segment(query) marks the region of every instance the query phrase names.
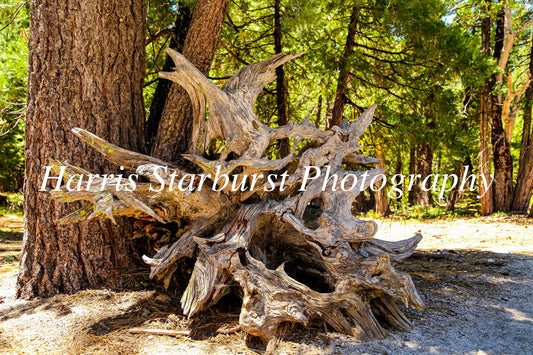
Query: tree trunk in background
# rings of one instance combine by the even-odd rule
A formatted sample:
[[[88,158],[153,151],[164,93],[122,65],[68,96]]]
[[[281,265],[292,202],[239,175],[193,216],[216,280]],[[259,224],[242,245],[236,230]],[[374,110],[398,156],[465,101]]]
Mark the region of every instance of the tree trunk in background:
[[[172,83],[170,80],[159,78],[158,82],[152,101],[148,118],[146,122],[145,134],[146,138],[146,151],[150,152],[152,148],[157,132],[159,124]],[[186,37],[192,17],[193,9],[192,7],[179,6],[178,12],[175,23],[175,27],[169,44],[169,47],[178,51],[178,52],[182,52]],[[167,55],[161,71],[170,71],[173,66],[172,59]]]
[[[462,198],[462,192],[459,188],[460,184],[458,183],[450,192],[448,200],[446,207],[446,211],[454,211],[455,209],[456,202]],[[460,166],[455,169],[454,173],[460,180],[463,175],[467,167],[471,174],[473,170],[472,167],[472,163],[470,157],[466,157]]]
[[[533,192],[533,147],[531,125],[533,94],[533,81],[530,82],[526,92],[523,121],[522,139],[521,142],[522,147],[520,152],[519,167],[517,178],[517,182],[513,204],[513,210],[518,211],[527,211]],[[533,73],[533,44],[530,50],[530,58],[529,69],[530,73]]]
[[[445,210],[449,212],[450,211],[454,211],[455,209],[455,205],[458,198],[459,192],[460,194],[458,186],[455,186],[449,193],[448,199]],[[462,167],[456,167],[453,174],[456,176],[460,177],[461,171],[463,170]]]
[[[276,123],[280,126],[288,124],[287,107],[288,90],[284,74],[283,66],[278,66],[275,71],[277,77],[276,82],[276,99],[278,118]],[[282,36],[281,23],[280,0],[275,0],[274,5],[274,41],[275,53],[282,53],[282,48],[281,42]],[[290,143],[288,138],[279,140],[279,155],[281,158],[290,154]]]
[[[409,175],[416,175],[416,147],[412,147],[410,150],[409,155]],[[412,190],[416,190],[417,187],[413,185],[411,189],[409,190],[408,191],[408,201],[410,205],[414,205],[413,202],[414,198],[418,191],[414,191]]]
[[[329,126],[330,127],[341,124],[347,99],[346,95],[348,80],[349,82],[349,61],[352,54],[355,43],[355,35],[360,9],[358,6],[354,6],[350,19],[347,37],[343,57],[339,65],[339,74],[335,100],[333,108],[332,117]]]
[[[501,94],[493,95],[492,107],[491,111],[492,119],[491,141],[493,148],[494,176],[493,190],[494,206],[494,211],[511,211],[514,193],[513,188],[513,163],[510,151],[510,143],[506,139],[501,117]]]
[[[490,181],[491,168],[490,155],[490,149],[489,145],[490,139],[489,123],[490,103],[490,92],[492,91],[491,80],[484,79],[484,84],[481,88],[480,97],[480,136],[479,159],[479,174],[485,177],[485,181]],[[487,191],[484,184],[479,184],[479,191],[481,207],[480,214],[483,215],[488,215],[493,213],[493,196],[491,187]],[[490,52],[490,38],[491,22],[490,15],[482,19],[482,52],[488,55]],[[487,1],[488,6],[490,6],[490,1]]]
[[[491,94],[491,140],[493,151],[494,173],[493,193],[494,207],[494,211],[510,211],[512,205],[514,192],[513,187],[513,163],[510,151],[510,142],[506,137],[503,125],[502,118],[503,94],[499,92],[495,94]],[[506,64],[501,61],[503,47],[506,34],[506,21],[511,21],[505,14],[505,8],[498,15],[495,38],[495,43],[493,56],[499,64],[501,69],[505,69]],[[492,75],[492,88],[495,89],[502,87],[504,79],[503,73],[497,73]]]
[[[388,196],[388,191],[386,186],[379,190],[375,192],[375,211],[383,216],[388,216],[389,212],[390,212]],[[376,164],[377,169],[385,169],[385,157],[381,149],[376,149],[376,158],[380,159],[380,163]],[[377,184],[382,184],[382,182]]]
[[[150,155],[170,162],[174,162],[180,159],[180,154],[188,151],[190,145],[195,143],[198,137],[192,137],[192,104],[185,90],[174,82],[171,86],[159,124],[156,137]],[[216,50],[226,10],[228,0],[198,0],[194,10],[192,18],[183,49],[183,55],[200,70],[207,77]]]
[[[401,190],[401,196],[398,198],[393,199],[393,202],[395,206],[395,208],[400,208],[402,204],[402,200],[406,197],[405,190],[405,182],[404,180],[401,184],[397,184],[396,188],[397,188]],[[403,163],[402,159],[401,154],[398,154],[396,158],[395,171],[394,175],[403,175]],[[393,194],[396,195],[396,193]]]
[[[420,175],[412,186],[412,188],[409,194],[409,203],[412,205],[420,205],[426,207],[433,207],[433,199],[431,194],[431,190],[425,191],[422,188],[424,179],[432,173],[433,153],[433,149],[428,143],[424,143],[416,146],[417,147],[411,149],[410,156],[410,174]],[[431,181],[428,181],[426,185],[429,189],[431,185]]]
[[[69,131],[75,127],[80,127],[105,138],[115,144],[137,151],[142,151],[143,142],[144,114],[142,91],[145,55],[145,4],[143,0],[111,0],[104,3],[81,1],[39,0],[31,2],[29,53],[29,72],[27,98],[25,160],[26,158],[24,212],[24,237],[17,288],[17,297],[48,296],[59,292],[72,293],[89,286],[111,281],[118,271],[135,265],[134,254],[131,247],[131,223],[119,220],[117,226],[102,220],[65,226],[59,225],[56,221],[73,211],[75,206],[53,202],[48,192],[40,192],[45,166],[50,165],[52,159],[66,161],[95,173],[112,173],[117,171],[107,164],[99,153],[83,144]]]
[[[322,114],[322,110],[323,100],[322,95],[319,95],[318,98],[317,109],[315,122],[315,126],[320,129],[322,118],[321,119]]]

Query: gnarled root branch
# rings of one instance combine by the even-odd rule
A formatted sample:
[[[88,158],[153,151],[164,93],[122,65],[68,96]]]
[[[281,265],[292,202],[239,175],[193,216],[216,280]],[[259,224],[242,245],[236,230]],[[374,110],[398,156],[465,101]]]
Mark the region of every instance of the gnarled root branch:
[[[91,182],[81,179],[88,172],[65,163],[56,163],[56,169],[70,182],[59,191],[53,191],[54,197],[63,202],[86,200],[91,204],[64,218],[65,223],[124,215],[162,223],[173,223],[183,226],[178,233],[164,237],[174,241],[160,248],[155,256],[143,258],[152,267],[150,276],[160,279],[168,287],[173,274],[185,258],[196,259],[188,285],[180,301],[184,312],[188,317],[213,305],[237,284],[242,290],[243,302],[239,324],[243,330],[266,340],[274,339],[285,322],[305,324],[321,319],[338,331],[366,340],[384,338],[387,333],[381,322],[406,331],[411,324],[394,302],[417,308],[424,307],[410,277],[394,269],[390,262],[403,260],[412,253],[421,239],[420,234],[402,242],[389,242],[373,239],[378,227],[374,222],[359,220],[352,215],[351,208],[358,194],[379,179],[384,170],[348,171],[343,164],[375,164],[379,159],[354,153],[360,149],[358,139],[371,122],[375,106],[371,106],[353,123],[344,122],[327,131],[317,129],[308,121],[275,128],[266,126],[256,118],[253,107],[257,94],[274,77],[274,68],[300,55],[278,55],[240,70],[221,89],[213,84],[179,53],[168,50],[176,65],[175,71],[161,75],[182,84],[192,98],[194,110],[194,143],[184,157],[198,166],[195,171],[118,147],[81,129],[74,129],[74,134],[104,155],[108,160],[145,179],[134,188],[126,187],[121,177],[95,177]],[[294,150],[284,159],[269,160],[264,153],[277,139],[294,138]],[[235,189],[216,181],[215,172],[232,175],[235,180],[243,182],[244,189]],[[170,186],[179,180],[191,188],[181,189],[154,189],[152,184]],[[287,173],[283,180],[279,175],[271,182],[267,175]],[[209,102],[210,118],[205,120],[205,102]],[[305,138],[311,143],[303,148],[299,145]],[[337,186],[352,180],[351,188]],[[212,146],[217,146],[217,152],[204,153]],[[255,172],[255,189],[250,185]],[[317,178],[308,178],[311,169]],[[207,159],[217,154],[218,160]],[[211,144],[218,138],[221,144]],[[74,191],[67,186],[79,186]],[[203,175],[192,174],[203,170]]]

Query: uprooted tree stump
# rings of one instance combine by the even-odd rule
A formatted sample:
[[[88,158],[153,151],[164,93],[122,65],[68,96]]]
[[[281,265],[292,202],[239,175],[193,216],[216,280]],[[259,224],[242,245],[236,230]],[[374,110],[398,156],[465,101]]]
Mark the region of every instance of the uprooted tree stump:
[[[128,216],[161,223],[177,222],[183,227],[172,237],[175,241],[160,248],[155,256],[142,258],[152,267],[150,277],[162,280],[167,287],[179,264],[189,257],[196,260],[188,285],[181,299],[182,312],[189,317],[213,305],[236,284],[242,289],[241,329],[265,340],[274,338],[283,322],[306,324],[321,319],[338,331],[365,340],[384,338],[387,334],[380,322],[401,330],[410,329],[410,322],[394,302],[400,301],[419,310],[423,305],[410,277],[394,269],[391,263],[408,257],[421,239],[420,235],[395,243],[372,239],[378,229],[376,223],[353,218],[351,207],[356,196],[384,171],[377,169],[364,172],[343,170],[343,165],[374,164],[380,160],[367,156],[354,154],[359,148],[358,139],[371,122],[375,106],[371,107],[352,123],[345,122],[326,131],[317,128],[306,119],[301,123],[272,128],[256,119],[253,106],[257,96],[264,86],[275,78],[274,68],[300,55],[278,55],[241,69],[220,88],[213,84],[179,53],[168,49],[176,67],[173,72],[161,72],[161,76],[183,85],[191,98],[194,107],[193,142],[184,158],[196,165],[198,172],[183,164],[171,163],[120,148],[82,129],[73,129],[74,134],[105,156],[109,161],[145,178],[145,182],[127,183],[123,177],[94,177],[92,183],[82,178],[90,172],[68,164],[56,162],[55,166],[64,177],[80,183],[73,192],[62,186],[61,191],[51,191],[59,201],[87,200],[93,203],[63,218],[63,224],[101,217]],[[289,155],[280,159],[268,159],[265,153],[271,145],[284,138],[292,138],[294,148]],[[361,178],[366,174],[365,182],[345,191],[335,187],[333,179],[326,180],[325,171],[341,180],[349,174]],[[231,175],[232,181],[245,182],[246,187],[241,189],[215,182],[216,173]],[[324,172],[321,176],[302,185],[309,170],[314,166],[313,173]],[[157,189],[172,182],[180,182],[188,188]],[[278,176],[269,180],[267,176],[274,173]],[[253,173],[257,177],[252,188]],[[209,114],[206,119],[207,102]]]

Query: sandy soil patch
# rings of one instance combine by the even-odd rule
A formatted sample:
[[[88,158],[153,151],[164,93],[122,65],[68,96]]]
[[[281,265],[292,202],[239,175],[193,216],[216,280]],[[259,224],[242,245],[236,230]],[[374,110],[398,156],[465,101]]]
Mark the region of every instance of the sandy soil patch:
[[[494,216],[489,218],[421,221],[379,220],[380,229],[377,238],[393,240],[402,239],[421,231],[425,237],[415,255],[395,267],[411,274],[416,286],[428,307],[422,311],[407,310],[407,315],[413,323],[413,330],[405,333],[392,331],[389,339],[367,343],[360,343],[350,337],[339,334],[321,325],[306,330],[298,326],[288,329],[284,338],[279,341],[277,352],[283,354],[500,354],[533,354],[533,220],[518,216]],[[258,353],[247,347],[245,334],[241,331],[226,333],[238,324],[238,306],[233,299],[223,299],[220,305],[189,320],[180,315],[178,296],[165,295],[155,291],[133,291],[115,292],[105,289],[84,291],[74,295],[60,295],[50,298],[27,301],[14,299],[17,263],[4,258],[0,265],[0,353],[25,354],[116,354],[127,353],[158,354],[165,353],[188,354],[247,354]],[[170,329],[188,332],[188,336],[180,335],[175,337],[145,334],[130,334],[131,329]],[[16,248],[21,246],[15,243],[0,243],[0,248]],[[2,257],[17,257],[18,251],[6,251]]]

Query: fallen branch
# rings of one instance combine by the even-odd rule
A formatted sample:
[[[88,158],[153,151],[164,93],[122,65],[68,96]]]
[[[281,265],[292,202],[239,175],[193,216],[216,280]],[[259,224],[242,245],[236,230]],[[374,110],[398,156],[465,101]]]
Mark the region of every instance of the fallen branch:
[[[153,329],[137,328],[135,329],[131,329],[128,331],[132,334],[147,334],[156,335],[179,336],[188,336],[190,335],[190,331],[186,330],[187,331],[170,330],[164,329]]]

